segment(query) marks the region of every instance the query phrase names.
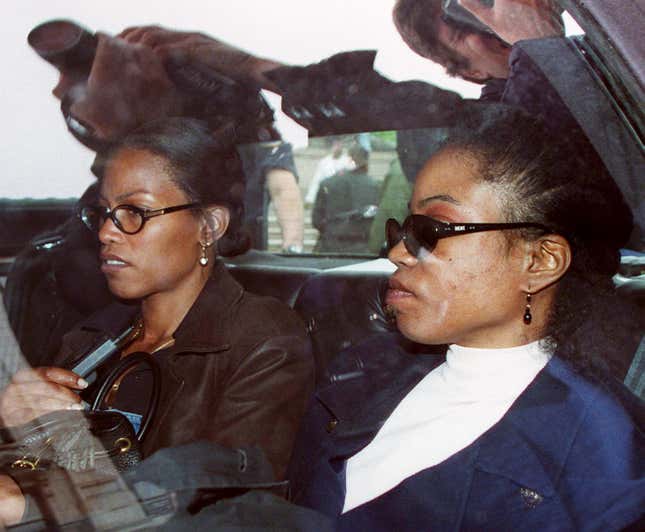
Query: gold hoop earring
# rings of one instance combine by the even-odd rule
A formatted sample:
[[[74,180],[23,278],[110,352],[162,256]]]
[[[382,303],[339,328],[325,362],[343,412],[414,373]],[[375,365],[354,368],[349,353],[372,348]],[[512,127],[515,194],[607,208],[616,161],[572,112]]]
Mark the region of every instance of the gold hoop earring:
[[[530,325],[532,320],[531,307],[531,302],[532,296],[530,292],[526,294],[526,304],[524,312],[523,319],[524,324],[529,325]]]

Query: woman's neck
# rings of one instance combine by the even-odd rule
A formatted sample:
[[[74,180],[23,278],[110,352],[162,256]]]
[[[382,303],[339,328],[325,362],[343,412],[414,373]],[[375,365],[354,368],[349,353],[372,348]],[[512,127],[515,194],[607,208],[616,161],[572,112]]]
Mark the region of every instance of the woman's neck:
[[[200,294],[210,275],[211,268],[204,268],[196,273],[196,275],[188,279],[181,285],[170,291],[155,293],[143,299],[141,306],[141,316],[143,324],[143,334],[137,343],[143,346],[154,346],[171,338]]]

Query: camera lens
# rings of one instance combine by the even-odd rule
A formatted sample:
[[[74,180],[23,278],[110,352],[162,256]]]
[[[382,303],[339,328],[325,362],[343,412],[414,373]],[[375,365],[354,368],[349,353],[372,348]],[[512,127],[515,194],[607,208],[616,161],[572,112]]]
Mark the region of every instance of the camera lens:
[[[30,31],[27,39],[29,44],[41,57],[55,66],[60,70],[89,67],[93,60],[97,45],[97,39],[95,35],[73,21],[60,19],[49,21],[37,26]]]

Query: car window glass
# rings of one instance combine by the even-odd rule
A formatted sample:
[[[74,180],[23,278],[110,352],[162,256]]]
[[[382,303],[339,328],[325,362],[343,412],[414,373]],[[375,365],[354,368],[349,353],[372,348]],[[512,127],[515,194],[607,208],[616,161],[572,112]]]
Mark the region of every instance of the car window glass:
[[[93,154],[68,134],[55,100],[48,93],[56,82],[56,71],[38,58],[25,42],[26,35],[35,24],[62,15],[75,19],[92,30],[99,29],[113,35],[132,23],[147,21],[150,12],[144,4],[135,11],[98,7],[82,9],[68,1],[64,15],[54,6],[20,10],[5,19],[6,31],[2,34],[7,47],[16,50],[7,69],[14,78],[31,80],[19,90],[6,89],[2,113],[12,125],[12,133],[6,137],[3,164],[7,177],[0,185],[0,197],[12,200],[59,198],[69,207],[93,180],[90,170]],[[350,8],[334,2],[325,8],[311,6],[304,12],[285,5],[286,13],[279,14],[258,4],[254,9],[271,28],[270,20],[281,20],[286,31],[281,42],[271,42],[271,55],[290,63],[306,64],[320,60],[338,51],[372,47],[379,50],[374,62],[375,71],[392,80],[421,79],[466,98],[477,99],[482,86],[464,80],[459,76],[446,76],[442,65],[413,53],[397,33],[387,10],[377,13],[358,2]],[[170,11],[158,21],[171,27],[196,27],[191,21],[202,21],[204,33],[221,36],[256,53],[267,52],[267,44],[262,39],[262,30],[254,34],[242,26],[222,21],[244,19],[238,8],[229,5],[224,12],[195,1],[180,12]],[[290,247],[299,251],[313,249],[312,240],[311,213],[303,212],[300,233],[307,234],[308,244],[290,246],[283,238],[280,219],[275,212],[275,204],[267,193],[263,192],[263,202],[272,204],[263,218],[263,237],[257,241],[256,248],[283,251]],[[580,45],[584,58],[596,71],[591,83],[611,92],[619,85],[612,75],[611,57],[605,58],[602,53],[609,50],[610,42],[600,42],[594,34],[595,42],[589,51]],[[306,130],[280,111],[280,99],[269,93],[265,93],[277,116],[277,127],[284,141],[291,144],[296,155],[308,144]],[[565,34],[585,43],[583,25],[574,19],[581,11],[574,9],[563,13]],[[313,206],[313,198],[307,197],[309,178],[306,164],[301,176],[297,176],[304,207]],[[623,121],[636,121],[633,104],[627,109],[621,109]],[[624,93],[617,93],[612,106],[628,107]],[[342,31],[343,27],[353,27],[351,20],[362,20],[361,31]],[[316,25],[302,23],[298,17],[309,20],[313,17],[325,23]],[[550,82],[563,85],[566,81],[546,72]],[[328,38],[326,27],[338,28],[333,41]],[[295,49],[290,42],[302,42],[305,34],[307,45]],[[627,148],[622,159],[634,158],[635,154]],[[348,9],[352,9],[342,18],[333,13]],[[298,172],[301,165],[298,154],[294,163]],[[621,70],[615,70],[616,76],[620,79]],[[591,141],[602,145],[599,138]],[[639,202],[636,198],[631,205],[636,206]]]

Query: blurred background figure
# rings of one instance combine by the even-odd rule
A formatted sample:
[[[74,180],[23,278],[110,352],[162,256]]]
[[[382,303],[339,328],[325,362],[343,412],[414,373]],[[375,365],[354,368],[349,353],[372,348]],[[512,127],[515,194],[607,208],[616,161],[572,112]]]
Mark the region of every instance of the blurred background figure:
[[[313,205],[316,199],[321,182],[326,179],[342,171],[354,169],[354,164],[347,152],[341,136],[332,138],[331,152],[320,160],[308,188],[305,198],[305,205]]]
[[[379,184],[368,174],[369,160],[369,152],[356,142],[350,148],[348,153],[355,169],[337,173],[322,182],[316,198],[312,216],[312,225],[321,232],[314,251],[321,252],[367,253],[369,233],[373,218],[377,211],[380,192]]]

